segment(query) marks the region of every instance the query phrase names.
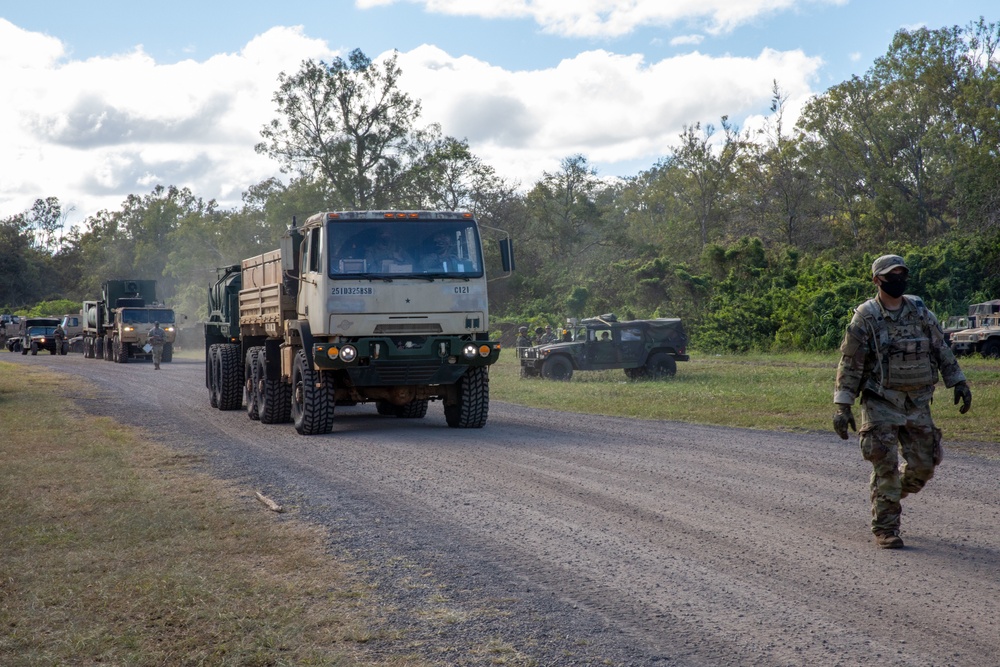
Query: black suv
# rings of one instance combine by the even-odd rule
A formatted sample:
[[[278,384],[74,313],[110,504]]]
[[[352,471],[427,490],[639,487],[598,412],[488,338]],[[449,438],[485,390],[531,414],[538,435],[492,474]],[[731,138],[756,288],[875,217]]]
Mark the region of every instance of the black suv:
[[[517,349],[521,367],[521,377],[542,377],[554,380],[570,380],[575,370],[623,369],[629,379],[673,377],[676,373],[676,362],[690,360],[686,353],[687,337],[680,319],[668,318],[619,322],[613,314],[585,319],[565,330],[563,342]]]

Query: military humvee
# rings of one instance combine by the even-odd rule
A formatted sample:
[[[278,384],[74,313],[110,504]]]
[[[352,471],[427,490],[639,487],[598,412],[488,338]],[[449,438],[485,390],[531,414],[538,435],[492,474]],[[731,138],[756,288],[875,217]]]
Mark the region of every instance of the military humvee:
[[[619,321],[613,313],[585,319],[566,329],[563,341],[550,344],[518,349],[522,377],[542,377],[554,380],[570,381],[574,371],[583,370],[622,369],[631,380],[648,377],[656,379],[671,377],[676,374],[676,362],[690,360],[686,353],[687,337],[680,319],[666,318],[647,320]]]

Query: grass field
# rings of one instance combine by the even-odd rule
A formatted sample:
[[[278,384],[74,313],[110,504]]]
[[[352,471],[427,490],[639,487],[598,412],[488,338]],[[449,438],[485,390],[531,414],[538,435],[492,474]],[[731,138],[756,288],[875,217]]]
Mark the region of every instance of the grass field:
[[[677,376],[663,381],[629,381],[621,370],[576,372],[570,382],[554,382],[539,378],[520,379],[518,362],[512,350],[506,350],[490,372],[491,398],[525,405],[599,414],[786,431],[827,431],[832,437],[833,393],[838,357],[834,354],[704,356],[694,353],[691,361],[678,363]],[[933,411],[935,421],[944,431],[945,440],[1000,443],[1000,361],[974,358],[960,360],[973,392],[973,410],[961,416],[953,403],[953,392],[939,385]]]
[[[151,443],[134,430],[80,412],[66,396],[88,391],[70,380],[37,368],[0,362],[0,625],[0,663],[6,667],[24,665],[424,665],[407,654],[406,642],[378,618],[379,604],[350,567],[325,554],[321,532],[293,521],[278,521],[245,489],[232,488],[197,472],[193,458]]]

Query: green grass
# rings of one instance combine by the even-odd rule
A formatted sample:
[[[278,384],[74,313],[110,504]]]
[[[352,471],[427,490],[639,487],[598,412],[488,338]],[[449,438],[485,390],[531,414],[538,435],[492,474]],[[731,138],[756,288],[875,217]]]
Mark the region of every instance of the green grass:
[[[378,603],[352,568],[324,553],[322,532],[294,521],[279,521],[251,499],[253,491],[234,489],[193,470],[198,459],[145,441],[140,433],[106,419],[85,415],[66,397],[90,391],[77,382],[33,367],[0,363],[0,628],[0,665],[336,665],[349,664],[416,665],[425,663],[407,656],[404,641],[378,618]]]
[[[677,376],[663,381],[629,381],[621,370],[576,372],[570,382],[554,382],[539,378],[520,379],[518,361],[511,350],[506,350],[490,372],[491,398],[529,406],[588,413],[795,432],[828,431],[832,435],[833,395],[838,355],[832,354],[739,355],[715,356],[692,354],[692,361],[678,363]],[[937,425],[943,429],[946,441],[1000,443],[1000,361],[963,357],[961,362],[973,392],[973,408],[963,416],[953,404],[953,392],[940,385],[932,411]]]

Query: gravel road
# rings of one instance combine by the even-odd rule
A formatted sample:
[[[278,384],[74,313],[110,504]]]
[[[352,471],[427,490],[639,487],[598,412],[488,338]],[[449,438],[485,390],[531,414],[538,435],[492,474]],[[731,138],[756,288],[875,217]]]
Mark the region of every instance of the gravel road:
[[[86,410],[145,428],[165,443],[203,456],[213,473],[262,492],[328,530],[331,553],[363,563],[392,622],[403,628],[415,649],[445,665],[485,665],[502,656],[504,664],[577,665],[777,666],[786,665],[977,666],[1000,665],[1000,461],[970,447],[950,447],[934,481],[920,494],[904,500],[903,550],[877,550],[868,531],[867,465],[860,457],[856,441],[842,442],[833,433],[791,434],[569,414],[492,402],[489,423],[481,430],[448,429],[439,403],[420,421],[377,416],[373,406],[338,409],[335,434],[301,438],[290,425],[262,425],[239,413],[210,409],[201,362],[179,359],[154,372],[150,363],[117,364],[75,356],[42,356],[4,355],[2,360],[43,366],[86,379],[99,389],[99,398],[79,399]],[[492,642],[510,652],[497,655],[471,651]]]

